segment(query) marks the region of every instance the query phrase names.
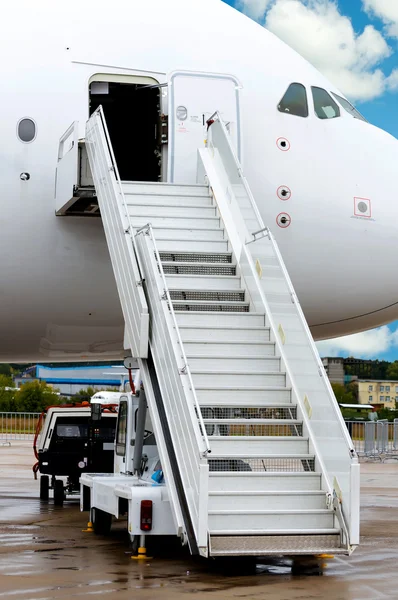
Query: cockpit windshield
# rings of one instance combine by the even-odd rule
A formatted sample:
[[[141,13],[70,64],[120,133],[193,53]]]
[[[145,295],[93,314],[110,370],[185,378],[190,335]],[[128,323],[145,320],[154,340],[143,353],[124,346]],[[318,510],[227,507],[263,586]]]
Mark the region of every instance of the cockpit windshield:
[[[340,117],[340,110],[337,104],[328,93],[327,91],[322,88],[316,87],[312,87],[312,91],[314,103],[314,107],[316,115],[321,119],[331,119],[335,118]]]
[[[304,85],[297,83],[292,83],[288,88],[278,106],[279,111],[288,114],[303,117],[308,117],[308,110],[307,93]]]
[[[365,122],[368,122],[354,106],[346,99],[333,92],[331,92],[336,99],[339,103],[349,114],[355,118],[356,118]]]

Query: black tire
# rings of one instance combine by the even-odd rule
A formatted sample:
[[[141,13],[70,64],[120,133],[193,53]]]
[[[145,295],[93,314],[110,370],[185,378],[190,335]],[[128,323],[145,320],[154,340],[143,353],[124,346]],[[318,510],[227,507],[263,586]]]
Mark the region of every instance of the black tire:
[[[100,535],[109,535],[111,529],[112,521],[112,515],[101,510],[102,509],[94,508],[93,507],[92,512],[93,525],[94,533]]]
[[[48,501],[49,499],[49,476],[47,475],[42,475],[40,478],[40,500],[44,501]]]
[[[56,480],[54,486],[54,504],[58,506],[62,506],[64,501],[64,495],[65,497],[64,490],[64,485],[62,480]]]

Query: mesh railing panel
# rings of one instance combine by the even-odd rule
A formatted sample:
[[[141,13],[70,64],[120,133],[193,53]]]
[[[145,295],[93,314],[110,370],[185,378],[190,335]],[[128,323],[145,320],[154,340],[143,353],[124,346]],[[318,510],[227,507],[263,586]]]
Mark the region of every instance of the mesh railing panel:
[[[191,301],[196,300],[214,302],[214,301],[227,302],[227,301],[234,302],[241,302],[245,300],[245,292],[233,291],[218,291],[180,290],[170,290],[170,295],[173,300],[186,300]]]
[[[297,406],[291,406],[289,407],[232,407],[202,407],[201,410],[203,418],[208,419],[230,419],[234,418],[241,419],[297,419]]]
[[[189,311],[212,312],[236,312],[240,313],[245,312],[249,312],[249,305],[241,304],[243,305],[230,305],[214,304],[212,303],[200,305],[196,304],[186,304],[179,302],[173,303],[174,311]]]
[[[258,436],[275,437],[301,437],[303,434],[303,428],[301,423],[281,425],[249,424],[230,424],[226,425],[217,423],[218,424],[209,423],[205,420],[207,434],[210,436],[214,435],[219,436],[233,436],[237,437],[242,436],[250,436],[254,437]]]
[[[222,263],[226,264],[232,262],[232,254],[228,253],[185,253],[177,252],[179,253],[167,252],[159,252],[161,261],[172,262],[193,262]]]
[[[315,470],[315,459],[311,457],[307,459],[293,458],[261,458],[229,459],[225,458],[209,459],[209,470],[212,472],[275,472],[310,472]]]
[[[198,275],[219,275],[232,276],[236,275],[236,267],[232,266],[204,265],[196,264],[198,265],[177,265],[163,264],[163,269],[165,274]]]

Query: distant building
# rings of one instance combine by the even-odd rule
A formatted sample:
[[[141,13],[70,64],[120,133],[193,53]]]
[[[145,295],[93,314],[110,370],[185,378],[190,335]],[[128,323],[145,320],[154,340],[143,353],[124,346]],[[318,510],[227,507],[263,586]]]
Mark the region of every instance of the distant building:
[[[336,383],[344,385],[345,381],[344,358],[336,357],[326,357],[322,358],[322,362],[329,379],[331,383]]]
[[[48,384],[59,390],[61,395],[70,396],[75,394],[81,390],[90,387],[100,390],[108,389],[118,391],[128,378],[127,370],[122,366],[90,366],[50,367],[42,365],[36,365],[26,370],[21,376],[15,378],[15,385],[19,387],[20,385],[33,380],[44,381]]]
[[[376,409],[385,408],[395,409],[398,402],[398,380],[393,380],[389,381],[385,380],[378,380],[366,379],[366,380],[357,380],[358,388],[358,402],[361,404],[372,404]]]

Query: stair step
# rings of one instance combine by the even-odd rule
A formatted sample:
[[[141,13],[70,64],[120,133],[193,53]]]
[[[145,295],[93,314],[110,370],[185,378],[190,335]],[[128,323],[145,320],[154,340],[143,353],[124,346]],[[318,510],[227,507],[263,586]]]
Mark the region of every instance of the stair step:
[[[295,419],[272,419],[250,418],[242,418],[238,417],[234,418],[205,418],[204,421],[206,423],[222,424],[245,425],[259,425],[280,426],[278,425],[287,426],[291,426],[289,425],[298,426],[303,423]]]
[[[223,371],[243,371],[247,373],[256,373],[260,372],[265,373],[280,372],[280,358],[276,358],[272,356],[267,356],[260,358],[233,357],[227,358],[219,356],[213,356],[211,357],[192,354],[188,356],[188,360],[191,370],[204,371],[212,370]],[[185,337],[181,336],[183,342]]]
[[[176,316],[178,325],[194,328],[200,326],[207,328],[219,325],[220,323],[220,318],[218,314],[206,313],[196,311],[181,311]],[[225,313],[223,316],[223,326],[224,328],[240,326],[242,327],[251,326],[260,327],[265,325],[265,315],[253,312],[248,313]],[[205,335],[203,342],[207,342]],[[196,341],[194,338],[192,342]]]
[[[334,515],[333,511],[326,509],[298,510],[231,510],[215,510],[209,511],[209,529],[211,535],[245,535],[265,533],[268,534],[278,534],[283,531],[296,532],[302,534],[305,530],[310,531],[314,534],[318,532],[323,533],[328,530],[335,532],[334,525]]]
[[[219,492],[226,491],[243,490],[247,492],[252,491],[256,491],[260,492],[264,490],[271,491],[277,490],[282,492],[285,491],[290,491],[321,490],[322,473],[307,471],[289,473],[283,472],[278,473],[272,472],[251,472],[211,471],[209,474],[209,490]]]
[[[271,424],[285,424],[290,421],[297,422],[297,407],[292,404],[290,406],[263,404],[259,406],[242,406],[240,403],[228,406],[216,403],[211,406],[202,406],[201,410],[203,419],[215,419],[223,422],[228,419],[235,422],[235,418],[244,422],[248,422],[261,420],[269,422]]]
[[[217,216],[216,207],[212,205],[200,205],[182,206],[177,204],[173,205],[172,202],[167,202],[166,199],[163,205],[151,206],[144,203],[135,202],[129,206],[129,214],[133,222],[135,217],[142,216],[147,218],[156,217],[175,217],[196,218],[197,222],[197,225],[205,223],[208,218],[212,220]]]
[[[236,371],[243,371],[249,373],[256,373],[261,372],[265,373],[280,372],[280,359],[273,357],[252,358],[240,357],[209,357],[205,355],[187,355],[188,360],[191,371],[196,370],[206,371],[211,369],[221,371],[225,370]],[[181,336],[183,341],[185,337]]]
[[[198,340],[185,339],[183,342],[185,351],[188,356],[197,355],[206,355],[209,357],[217,356],[227,358],[239,358],[243,356],[247,359],[254,358],[262,358],[268,356],[275,357],[275,343],[266,341],[262,342],[254,342],[252,343],[247,341],[241,342],[236,341],[232,344],[226,340],[220,341],[211,341],[196,339]]]
[[[223,459],[230,457],[234,459],[245,458],[250,458],[261,459],[263,455],[288,455],[289,457],[293,455],[304,455],[308,454],[308,439],[294,436],[274,436],[245,436],[231,435],[229,436],[210,436],[209,439],[211,450],[211,460],[217,460],[219,456]]]
[[[126,194],[138,194],[143,195],[158,194],[166,196],[197,196],[204,197],[202,196],[210,197],[209,192],[209,187],[201,184],[173,184],[162,182],[146,182],[122,181],[123,192]]]
[[[210,406],[219,405],[232,406],[233,404],[264,407],[267,403],[284,404],[291,405],[291,388],[273,388],[270,386],[263,386],[256,388],[250,388],[250,394],[243,384],[242,386],[221,386],[217,388],[208,386],[194,386],[200,406]]]
[[[170,251],[168,252],[160,252],[161,261],[189,263],[209,263],[218,265],[231,264],[232,262],[232,252],[220,252],[214,253],[196,252],[190,251],[182,253],[177,251],[176,252]]]
[[[238,417],[234,418],[209,418],[203,418],[208,435],[213,435],[230,436],[234,437],[239,436],[264,436],[268,437],[273,436],[280,436],[284,437],[291,436],[303,437],[303,427],[302,422],[292,419],[243,419]]]
[[[242,285],[241,278],[237,276],[202,275],[194,274],[188,274],[184,275],[178,274],[173,275],[165,275],[169,290],[199,290],[203,292],[205,290],[211,290],[218,291],[223,290],[223,292],[232,290],[239,291],[243,300],[245,297],[245,291],[241,289]]]
[[[177,289],[173,288],[169,290],[172,300],[188,301],[192,301],[209,304],[217,303],[237,303],[238,306],[245,302],[245,291],[240,289],[226,290],[221,290],[217,289],[213,290],[204,288],[200,289]]]
[[[133,227],[137,229],[145,226],[149,221],[154,229],[159,228],[168,229],[166,228],[189,230],[199,231],[203,229],[207,230],[223,232],[223,228],[220,225],[220,220],[218,217],[206,218],[203,222],[194,217],[191,218],[182,216],[179,217],[175,216],[150,216],[149,214],[140,216],[135,215],[132,218]]]
[[[213,324],[211,327],[204,325],[199,325],[195,327],[191,327],[188,325],[180,325],[179,328],[182,339],[214,341],[226,341],[230,343],[259,342],[270,341],[270,329],[265,327],[232,326],[228,327]]]
[[[191,310],[195,311],[228,312],[249,312],[250,305],[241,301],[226,301],[214,299],[209,301],[201,300],[177,300],[173,301],[173,307],[175,311],[187,311]]]
[[[252,387],[265,386],[285,387],[286,383],[286,374],[278,372],[262,372],[238,371],[234,372],[230,370],[219,371],[214,369],[201,371],[191,368],[192,375],[195,386],[210,385],[220,386],[227,385],[231,386],[235,384],[244,384],[248,392]]]
[[[178,262],[162,261],[163,269],[166,275],[201,275],[236,276],[236,265],[216,263]]]
[[[163,253],[170,252],[177,254],[188,252],[192,249],[193,242],[191,236],[191,240],[183,239],[167,240],[157,236],[156,242],[159,252]],[[203,253],[218,253],[223,252],[227,253],[229,245],[227,241],[213,240],[195,240],[194,242],[195,248]]]
[[[169,227],[153,226],[154,235],[156,242],[160,239],[166,240],[190,240],[192,245],[192,240],[199,241],[224,241],[226,240],[223,229],[209,229],[205,227],[187,228],[179,227],[177,225],[173,227]],[[143,221],[142,226],[152,222],[152,218],[149,217],[142,220]],[[138,219],[134,218],[132,222],[135,229],[139,229]]]
[[[280,532],[280,535],[269,535],[218,536],[212,535],[210,538],[210,556],[214,557],[229,556],[303,555],[340,554],[348,554],[347,549],[341,546],[340,531],[337,529],[322,531],[313,532],[300,532],[300,534],[289,535],[289,532]]]
[[[272,472],[276,473],[285,472],[310,472],[315,470],[315,459],[313,455],[307,454],[286,454],[288,453],[277,454],[273,453],[268,455],[264,453],[257,455],[251,455],[245,456],[242,451],[239,455],[216,455],[212,452],[211,457],[208,461],[210,471],[247,472]]]
[[[235,491],[213,491],[209,492],[209,511],[226,510],[239,510],[243,511],[262,510],[287,510],[291,509],[298,510],[312,510],[327,509],[325,491],[317,490],[283,491],[243,491],[237,490]]]
[[[124,192],[126,202],[128,206],[134,206],[136,202],[144,203],[148,206],[157,206],[161,205],[164,206],[166,197],[162,194],[150,193],[146,193]],[[213,205],[212,199],[209,195],[205,196],[181,194],[182,195],[173,195],[171,201],[174,206],[178,205],[181,206],[209,206]]]

